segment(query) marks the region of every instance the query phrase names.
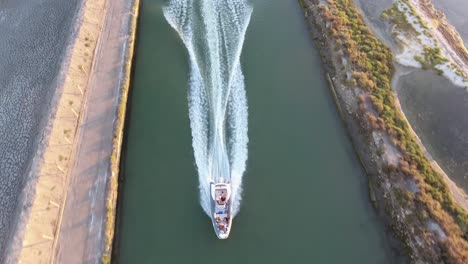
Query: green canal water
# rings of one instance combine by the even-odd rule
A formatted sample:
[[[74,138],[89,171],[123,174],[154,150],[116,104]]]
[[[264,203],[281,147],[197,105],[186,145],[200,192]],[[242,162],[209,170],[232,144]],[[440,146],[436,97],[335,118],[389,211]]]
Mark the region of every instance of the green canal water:
[[[136,61],[123,172],[124,176],[115,263],[226,263],[313,263],[382,264],[395,262],[382,224],[377,217],[368,199],[367,179],[355,155],[327,88],[317,50],[307,31],[300,8],[296,1],[272,0],[253,1],[254,8],[241,59],[245,76],[249,110],[249,159],[243,181],[244,191],[240,213],[235,217],[230,238],[224,241],[216,239],[210,219],[203,212],[199,203],[198,178],[193,154],[188,113],[187,91],[189,72],[188,54],[176,32],[172,30],[163,17],[161,0],[145,0],[142,4]]]

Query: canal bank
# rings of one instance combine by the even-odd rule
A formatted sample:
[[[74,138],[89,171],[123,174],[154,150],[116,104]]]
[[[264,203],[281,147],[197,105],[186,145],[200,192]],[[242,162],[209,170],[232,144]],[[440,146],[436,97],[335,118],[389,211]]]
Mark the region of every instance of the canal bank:
[[[230,239],[222,242],[215,238],[209,218],[203,213],[199,203],[198,182],[192,149],[187,104],[187,92],[189,67],[187,53],[178,36],[165,21],[161,9],[164,1],[146,1],[142,5],[136,58],[123,173],[122,195],[118,234],[119,246],[115,253],[117,263],[147,263],[162,262],[215,263],[222,257],[225,263],[297,263],[307,261],[322,263],[395,263],[394,257],[383,227],[369,202],[365,173],[355,156],[328,90],[317,51],[307,32],[300,9],[296,2],[253,0],[253,13],[241,59],[246,79],[246,87],[249,106],[249,158],[247,171],[244,177],[244,193],[240,214],[235,218]]]
[[[390,85],[393,74],[393,59],[388,48],[378,41],[364,24],[362,18],[353,4],[348,1],[330,1],[326,3],[306,0],[302,1],[306,17],[311,26],[320,32],[314,35],[319,41],[324,61],[330,62],[332,79],[337,87],[338,101],[342,108],[346,109],[348,126],[366,167],[371,169],[370,177],[374,180],[381,211],[388,223],[407,248],[412,262],[424,261],[434,263],[446,258],[455,263],[464,263],[466,256],[466,243],[463,239],[463,229],[466,225],[466,213],[454,203],[447,187],[435,168],[433,169],[425,157],[415,136],[401,112],[398,101],[394,97]],[[433,207],[436,202],[442,203],[444,207]],[[442,194],[442,201],[439,196],[431,197],[432,193]],[[370,51],[366,49],[367,44],[371,46]]]
[[[423,70],[396,64],[396,72],[392,87],[399,99],[404,113],[430,155],[450,178],[447,184],[452,187],[452,193],[462,193],[468,191],[468,165],[466,161],[468,157],[468,142],[462,133],[468,128],[464,114],[468,109],[466,101],[466,90],[454,84],[445,77],[435,73],[427,73]],[[374,34],[397,54],[401,52],[400,48],[392,36],[392,26],[380,18],[382,12],[392,6],[392,0],[381,1],[357,0],[356,4],[362,12],[367,25],[371,27]],[[432,1],[435,6],[443,5],[448,18],[460,18],[460,14],[465,10],[465,4],[456,5],[453,0],[448,1]],[[457,29],[466,40],[465,36],[458,26]],[[464,19],[454,21],[463,23]],[[439,23],[446,23],[444,18]],[[420,97],[410,97],[416,94]],[[414,81],[400,81],[410,79]],[[453,24],[456,26],[461,24]]]

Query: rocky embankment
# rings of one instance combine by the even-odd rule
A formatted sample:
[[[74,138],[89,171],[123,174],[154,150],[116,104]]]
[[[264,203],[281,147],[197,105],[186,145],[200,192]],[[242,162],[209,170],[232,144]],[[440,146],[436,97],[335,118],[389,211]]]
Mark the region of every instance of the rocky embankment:
[[[331,89],[359,156],[369,176],[372,198],[378,210],[404,247],[411,263],[468,263],[467,225],[468,215],[465,209],[455,202],[443,177],[432,165],[403,114],[391,86],[393,74],[393,54],[373,33],[365,24],[361,15],[351,0],[299,0],[303,8],[313,36],[317,41],[327,72],[330,77]]]

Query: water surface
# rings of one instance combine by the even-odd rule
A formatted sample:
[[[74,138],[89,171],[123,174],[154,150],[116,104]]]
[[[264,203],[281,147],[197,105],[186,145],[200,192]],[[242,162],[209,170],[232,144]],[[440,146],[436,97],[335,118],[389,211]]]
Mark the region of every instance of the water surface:
[[[468,118],[465,117],[468,112],[468,94],[466,90],[453,85],[449,80],[443,78],[432,72],[428,71],[417,70],[403,76],[399,80],[397,85],[400,100],[404,111],[413,128],[418,135],[425,146],[444,171],[456,182],[458,186],[468,192]]]
[[[246,167],[248,135],[248,114],[244,78],[240,63],[240,58],[246,33],[252,12],[252,8],[246,0],[171,0],[164,8],[164,15],[169,24],[177,31],[186,47],[190,57],[190,82],[188,90],[189,112],[192,135],[192,144],[199,177],[200,197],[201,205],[208,215],[212,215],[210,187],[212,183],[230,183],[230,202],[232,211],[228,214],[234,216],[238,213],[242,188],[242,177]]]
[[[270,0],[254,1],[252,15],[241,59],[249,108],[249,159],[243,180],[244,192],[239,213],[235,220],[229,240],[219,241],[213,232],[211,222],[199,204],[198,180],[191,140],[187,95],[189,68],[188,54],[179,37],[164,20],[161,0],[148,0],[143,2],[130,116],[125,161],[119,244],[116,260],[120,263],[350,263],[362,264],[394,263],[383,227],[369,202],[366,176],[351,147],[324,80],[318,53],[306,29],[302,13],[296,1]]]

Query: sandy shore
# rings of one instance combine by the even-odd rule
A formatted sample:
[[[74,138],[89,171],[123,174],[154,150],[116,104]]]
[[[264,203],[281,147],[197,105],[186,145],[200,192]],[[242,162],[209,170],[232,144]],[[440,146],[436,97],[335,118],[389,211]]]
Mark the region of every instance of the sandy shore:
[[[442,176],[444,181],[447,185],[453,198],[457,204],[461,206],[463,209],[468,211],[468,197],[464,190],[457,186],[457,185],[443,170],[439,165],[437,161],[433,159],[432,155],[429,153],[419,137],[411,126],[409,126],[409,131],[410,129],[412,135],[417,141],[419,145],[424,151],[426,156],[430,161],[433,168]],[[400,103],[397,96],[395,100],[398,108],[398,109],[402,114],[406,122],[410,125],[409,121],[404,113]]]
[[[434,36],[442,47],[446,54],[450,55],[450,59],[455,62],[460,62],[456,64],[467,73],[468,73],[466,62],[468,57],[468,53],[463,44],[463,41],[456,29],[448,22],[445,14],[435,8],[431,0],[407,0],[415,9],[419,16],[421,16],[427,24]],[[411,132],[430,161],[432,166],[443,178],[454,198],[457,203],[466,210],[468,210],[468,197],[465,191],[456,184],[442,169],[423,144],[420,139],[411,127],[410,128]],[[391,44],[390,38],[393,42],[392,38],[389,34],[388,39],[382,36],[382,30],[374,24],[367,21],[368,24],[381,39],[385,39],[386,44],[391,47],[394,54],[398,54],[398,48]],[[399,72],[398,70],[392,82],[392,87],[397,87],[397,83],[401,76]],[[407,123],[410,124],[405,115],[398,101],[398,108],[405,118]],[[381,20],[380,17],[381,12],[377,12],[378,16],[370,16],[372,18]],[[364,14],[366,10],[361,7],[360,8]],[[369,14],[368,14],[363,17],[368,18]],[[361,5],[367,3],[365,0]]]
[[[468,69],[466,64],[468,56],[468,53],[459,34],[456,30],[447,20],[445,14],[435,8],[431,0],[407,0],[415,9],[418,15],[422,17],[438,42],[450,57],[451,61],[455,62],[464,72],[468,74]],[[450,191],[455,201],[466,210],[468,210],[468,197],[465,191],[456,184],[442,169],[423,144],[419,137],[410,126],[411,132],[422,149],[424,150],[427,157],[431,162],[432,167],[442,176]],[[386,44],[391,47],[394,54],[398,54],[398,47],[390,44],[388,38],[382,37],[381,38],[386,40]],[[381,30],[367,20],[368,25],[373,29],[374,33],[379,33],[381,36]],[[398,71],[392,82],[392,87],[396,87],[400,77]],[[398,101],[398,110],[402,113],[405,118],[407,123],[410,124],[405,115]],[[363,13],[365,13],[361,6],[360,8]],[[361,3],[361,5],[369,3]],[[377,17],[380,17],[380,12]]]
[[[35,196],[27,210],[25,230],[16,235],[23,236],[21,249],[17,252],[10,252],[6,263],[100,263],[104,251],[109,252],[112,239],[113,231],[117,168],[111,168],[111,158],[113,167],[117,167],[119,156],[124,114],[117,113],[125,110],[126,101],[135,30],[134,24],[138,1],[108,0],[83,1],[76,38],[67,59],[69,65],[64,83],[59,92],[55,113],[50,121],[48,140],[42,152],[42,156],[36,171]],[[119,101],[125,106],[118,111]]]
[[[431,32],[437,40],[443,50],[449,55],[451,60],[458,65],[458,66],[464,73],[468,75],[468,51],[465,47],[462,39],[460,35],[452,25],[448,22],[444,13],[435,8],[431,0],[409,0],[409,1],[416,11],[423,19],[424,23],[431,29]],[[436,171],[442,175],[445,182],[449,188],[454,200],[462,207],[466,210],[468,210],[468,196],[464,190],[457,186],[457,185],[442,169],[437,162],[427,150],[420,139],[411,127],[409,128],[421,147],[425,152],[433,167]],[[399,112],[404,113],[399,103],[398,102]],[[409,123],[405,115],[406,122]]]

